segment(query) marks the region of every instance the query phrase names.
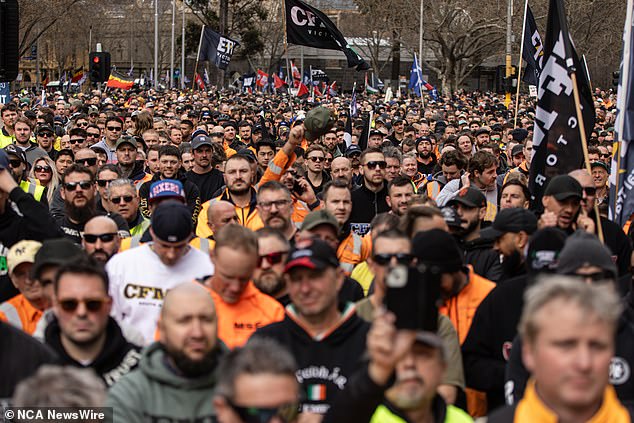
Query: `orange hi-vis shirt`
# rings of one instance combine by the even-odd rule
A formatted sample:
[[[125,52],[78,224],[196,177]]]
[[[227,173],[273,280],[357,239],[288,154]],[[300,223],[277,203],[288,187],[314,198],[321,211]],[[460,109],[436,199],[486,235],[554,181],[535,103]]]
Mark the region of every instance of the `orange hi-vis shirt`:
[[[339,260],[340,266],[345,272],[349,276],[356,265],[365,261],[371,255],[372,247],[371,236],[365,236],[363,237],[351,231],[349,235],[341,242],[337,250],[337,257]]]
[[[246,286],[238,302],[233,304],[226,303],[213,289],[207,287],[214,301],[218,318],[218,337],[231,349],[243,346],[254,332],[259,328],[284,319],[285,313],[283,306],[275,299],[263,293],[250,281]]]
[[[43,313],[42,311],[36,308],[21,294],[20,294],[1,304],[0,305],[0,320],[8,323],[15,327],[16,327],[31,335],[35,332],[36,327]]]

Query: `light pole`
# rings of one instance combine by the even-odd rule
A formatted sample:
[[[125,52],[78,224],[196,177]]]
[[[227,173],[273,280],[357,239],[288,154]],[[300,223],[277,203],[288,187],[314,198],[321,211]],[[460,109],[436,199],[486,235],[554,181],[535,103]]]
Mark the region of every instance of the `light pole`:
[[[154,0],[155,7],[154,24],[155,28],[154,47],[154,88],[157,89],[158,87],[158,82],[159,78],[158,71],[158,0]]]
[[[506,46],[506,73],[505,96],[504,105],[508,108],[511,102],[511,86],[512,64],[512,15],[513,11],[512,6],[512,0],[507,0],[507,23]]]

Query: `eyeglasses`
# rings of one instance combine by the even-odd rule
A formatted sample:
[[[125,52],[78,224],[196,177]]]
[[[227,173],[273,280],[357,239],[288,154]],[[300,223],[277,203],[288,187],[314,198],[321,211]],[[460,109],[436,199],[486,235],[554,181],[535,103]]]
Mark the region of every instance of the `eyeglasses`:
[[[42,132],[37,134],[39,135],[37,136],[45,138],[53,137],[53,134],[48,132]]]
[[[278,417],[283,423],[289,423],[295,420],[299,412],[299,406],[297,402],[289,403],[273,408],[252,407],[238,406],[228,399],[226,400],[228,404],[236,413],[244,423],[269,423],[274,417]]]
[[[97,137],[100,135],[97,133],[87,133],[87,135],[85,136],[90,137]]]
[[[120,196],[118,197],[114,197],[110,198],[110,202],[116,204],[120,204],[122,201],[123,199],[123,202],[128,203],[132,202],[134,198],[133,196]]]
[[[583,189],[586,195],[589,196],[594,196],[596,193],[596,188],[594,187],[583,187]]]
[[[75,299],[64,299],[58,301],[62,310],[66,312],[72,312],[76,311],[80,303],[83,303],[85,306],[87,311],[92,312],[97,312],[101,310],[103,306],[106,301],[105,299],[85,299],[81,300]]]
[[[386,161],[370,161],[364,165],[370,169],[376,169],[378,166],[380,169],[384,169],[388,166],[387,165]]]
[[[86,158],[82,159],[76,159],[75,162],[79,164],[83,164],[85,166],[92,166],[96,165],[97,161],[97,158]]]
[[[47,166],[38,165],[34,166],[34,171],[37,172],[51,172],[52,170],[50,166]]]
[[[288,252],[289,251],[281,251],[279,252],[275,252],[264,255],[260,255],[258,261],[257,267],[261,267],[262,264],[265,259],[270,265],[273,265],[281,263]]]
[[[259,202],[258,204],[262,209],[266,210],[271,209],[273,205],[274,206],[279,209],[280,208],[285,207],[289,202],[289,200],[285,199],[281,200],[278,200],[266,202]]]
[[[64,184],[64,188],[68,191],[72,191],[76,190],[77,187],[79,187],[83,190],[87,190],[91,188],[93,184],[89,181],[82,181],[80,182],[72,182],[66,183]]]
[[[77,123],[76,126],[79,127],[86,127],[90,124],[87,122],[80,122],[82,123]]]
[[[325,158],[325,162],[327,163],[331,163],[333,160],[333,158]]]
[[[80,144],[84,142],[85,140],[85,138],[77,138],[75,139],[70,139],[69,142],[72,145],[76,144]]]
[[[410,254],[402,253],[389,254],[376,254],[371,258],[375,263],[381,266],[384,266],[388,264],[392,261],[392,258],[395,258],[398,263],[404,265],[410,265],[414,257]]]
[[[109,183],[113,181],[114,180],[108,180],[98,179],[97,182],[98,186],[103,188],[107,187]]]
[[[324,157],[320,157],[314,156],[312,157],[308,157],[309,160],[313,162],[320,163],[324,161],[325,159]]]
[[[122,127],[116,127],[108,126],[106,127],[108,131],[116,132],[121,131],[122,131]]]
[[[20,165],[24,163],[20,160],[9,160],[9,164],[12,168],[16,168],[20,166]]]
[[[118,234],[114,233],[94,234],[88,234],[84,233],[83,238],[87,243],[92,244],[96,242],[98,238],[100,241],[105,243],[113,241],[115,237]]]

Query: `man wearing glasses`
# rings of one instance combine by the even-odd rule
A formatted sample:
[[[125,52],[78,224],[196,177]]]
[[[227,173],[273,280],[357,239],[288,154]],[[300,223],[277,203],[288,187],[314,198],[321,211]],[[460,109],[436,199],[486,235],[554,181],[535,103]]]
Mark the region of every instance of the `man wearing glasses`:
[[[9,160],[9,165],[8,169],[16,182],[25,192],[33,196],[37,201],[47,203],[47,197],[45,194],[45,187],[41,186],[35,180],[27,178],[27,171],[29,167],[26,156],[26,153],[15,144],[12,144],[4,148]]]
[[[36,131],[36,140],[38,144],[48,155],[51,159],[55,161],[59,152],[53,148],[55,137],[53,129],[48,125],[45,124],[38,127]]]
[[[116,222],[110,218],[105,216],[95,216],[86,223],[82,237],[82,246],[88,255],[96,261],[104,265],[109,261],[112,256],[118,252],[121,240],[118,231]]]
[[[123,121],[118,117],[112,116],[106,119],[104,135],[105,133],[105,138],[92,146],[95,147],[101,147],[108,154],[108,162],[116,163],[116,145],[119,138],[121,137],[123,128]]]
[[[87,138],[87,133],[85,129],[81,127],[75,127],[69,131],[70,140],[69,138],[70,146],[71,150],[76,154],[80,150],[84,148],[88,147]]]
[[[352,230],[362,236],[366,234],[370,228],[370,223],[376,214],[386,212],[390,210],[386,198],[388,194],[387,184],[385,182],[385,175],[387,164],[383,152],[378,149],[367,149],[361,155],[360,160],[363,179],[361,187],[352,192],[352,211],[350,219]]]
[[[111,386],[124,375],[135,369],[141,358],[140,347],[132,344],[126,340],[119,325],[110,315],[112,300],[108,293],[108,277],[102,267],[95,262],[85,258],[60,267],[53,283],[53,308],[56,316],[48,324],[45,331],[45,343],[55,351],[60,359],[60,364],[83,368],[92,368],[107,386]]]
[[[286,258],[291,247],[289,242],[279,230],[269,227],[257,229],[256,233],[258,240],[258,252],[259,256],[258,265],[253,274],[253,281],[256,287],[262,292],[274,298],[285,307],[290,303],[290,299],[284,275],[284,269]]]

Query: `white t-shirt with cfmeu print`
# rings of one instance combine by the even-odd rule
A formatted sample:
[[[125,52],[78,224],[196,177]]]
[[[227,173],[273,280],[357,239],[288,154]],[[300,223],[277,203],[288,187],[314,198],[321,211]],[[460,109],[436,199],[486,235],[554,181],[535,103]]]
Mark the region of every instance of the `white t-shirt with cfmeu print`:
[[[117,254],[110,259],[106,266],[110,281],[109,292],[114,301],[111,314],[118,322],[131,325],[141,332],[146,344],[153,342],[157,323],[163,300],[168,290],[182,283],[214,274],[214,268],[208,256],[204,253],[194,248],[190,247],[188,252],[173,266],[166,266],[151,248],[151,243],[149,243]]]

